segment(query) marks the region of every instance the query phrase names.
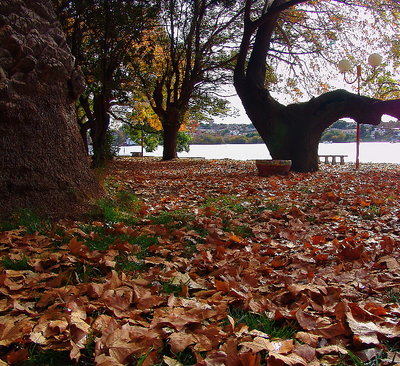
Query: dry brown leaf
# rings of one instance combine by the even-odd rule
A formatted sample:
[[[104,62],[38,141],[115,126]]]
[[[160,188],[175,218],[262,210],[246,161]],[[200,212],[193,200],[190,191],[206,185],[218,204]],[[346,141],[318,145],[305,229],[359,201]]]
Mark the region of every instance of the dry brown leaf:
[[[32,330],[34,324],[27,316],[23,315],[15,316],[10,316],[6,315],[0,317],[0,346],[8,346],[14,343],[20,343],[23,337],[30,334]]]
[[[13,365],[17,365],[22,363],[27,360],[28,360],[29,356],[29,351],[26,349],[22,349],[18,350],[12,351],[8,353],[6,359],[9,364]]]
[[[308,363],[316,359],[316,352],[315,347],[311,347],[310,345],[306,344],[296,344],[294,349],[293,352],[300,356],[308,362],[306,363]]]
[[[308,364],[306,360],[300,356],[296,354],[283,355],[283,354],[272,352],[270,352],[267,357],[267,364],[270,366],[307,366]]]
[[[302,342],[303,342],[308,345],[315,348],[317,347],[319,339],[319,336],[317,335],[304,332],[297,332],[295,336],[295,338]]]
[[[177,360],[167,356],[163,356],[163,359],[164,363],[168,365],[169,366],[185,366]]]
[[[104,354],[101,354],[95,357],[95,362],[96,366],[123,366],[125,365],[121,363],[117,361],[117,360],[110,356],[108,356]]]
[[[181,352],[187,348],[188,346],[193,344],[196,342],[196,338],[193,334],[184,332],[178,332],[171,334],[169,337],[169,343],[171,347],[171,351],[176,354],[176,353]]]
[[[271,341],[262,337],[256,337],[253,341],[249,341],[241,342],[238,346],[245,347],[251,350],[252,352],[257,353],[264,350],[270,351],[274,350],[274,347]]]

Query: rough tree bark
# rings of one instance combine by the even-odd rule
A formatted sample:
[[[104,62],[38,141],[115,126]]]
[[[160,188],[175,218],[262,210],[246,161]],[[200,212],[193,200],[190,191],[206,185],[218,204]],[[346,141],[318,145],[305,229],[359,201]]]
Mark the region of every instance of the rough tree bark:
[[[77,125],[74,102],[83,90],[83,78],[66,44],[64,34],[56,18],[49,0],[0,0],[0,173],[0,213],[5,214],[25,207],[43,214],[58,215],[69,215],[84,207],[86,202],[100,193],[100,188],[89,168],[89,163]]]
[[[353,119],[358,123],[378,125],[384,113],[399,118],[400,114],[400,100],[382,101],[361,96],[341,90],[331,91],[304,103],[293,104],[286,106],[273,99],[264,85],[266,70],[266,59],[270,49],[270,42],[280,13],[290,7],[308,0],[275,0],[272,4],[260,18],[252,20],[250,15],[252,0],[246,0],[246,6],[244,24],[244,31],[235,69],[234,76],[234,85],[248,116],[266,144],[273,159],[287,159],[292,160],[292,170],[302,172],[310,172],[318,170],[318,145],[323,131],[339,119],[347,117]],[[255,38],[252,48],[251,41],[253,33]],[[246,58],[252,49],[248,63]]]
[[[110,121],[109,111],[110,105],[111,96],[106,96],[102,93],[100,94],[94,94],[93,103],[93,110],[94,120],[90,127],[90,135],[92,140],[93,146],[93,150],[92,167],[103,167],[108,159],[106,145],[107,132],[109,127]]]
[[[179,128],[179,125],[175,124],[164,124],[163,127],[163,160],[165,161],[172,160],[176,158],[177,158],[177,140]]]

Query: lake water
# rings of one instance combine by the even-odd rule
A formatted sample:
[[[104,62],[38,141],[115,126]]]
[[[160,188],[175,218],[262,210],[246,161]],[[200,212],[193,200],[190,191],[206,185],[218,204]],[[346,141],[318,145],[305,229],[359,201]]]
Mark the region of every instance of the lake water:
[[[191,145],[189,153],[179,153],[178,157],[203,157],[207,159],[226,159],[224,158],[239,160],[270,159],[271,157],[265,145],[263,144],[223,144],[219,145]],[[400,143],[372,142],[362,142],[360,145],[360,163],[366,163],[370,162],[377,163],[395,163],[400,164]],[[355,162],[356,147],[356,143],[321,143],[319,146],[319,154],[343,154],[349,156],[344,160],[347,162]],[[140,151],[140,146],[121,146],[119,152],[120,156],[126,155],[130,156],[132,151]],[[144,156],[162,156],[162,145],[157,150],[151,153],[144,152]]]

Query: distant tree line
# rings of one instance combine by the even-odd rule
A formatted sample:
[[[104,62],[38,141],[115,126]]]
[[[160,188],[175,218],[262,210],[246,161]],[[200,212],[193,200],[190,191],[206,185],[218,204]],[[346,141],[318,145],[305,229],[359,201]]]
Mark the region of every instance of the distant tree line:
[[[360,125],[360,137],[361,141],[368,142],[378,141],[382,142],[389,141],[400,141],[400,122],[392,122],[390,123],[386,123],[377,127],[369,125]],[[338,143],[343,142],[354,142],[356,138],[356,124],[353,122],[347,122],[340,119],[324,132],[321,138],[321,142],[334,142]]]
[[[192,139],[191,144],[250,144],[263,143],[263,141],[257,132],[249,134],[243,135],[217,135],[210,133],[206,133],[199,135],[195,135]]]

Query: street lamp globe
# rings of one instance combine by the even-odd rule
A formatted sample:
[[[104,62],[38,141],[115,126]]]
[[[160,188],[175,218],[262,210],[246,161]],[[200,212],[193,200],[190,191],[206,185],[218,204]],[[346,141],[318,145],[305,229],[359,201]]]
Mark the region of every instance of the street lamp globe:
[[[339,61],[338,66],[340,72],[343,73],[350,71],[352,67],[350,61],[346,59],[341,59],[343,60]]]
[[[368,59],[368,63],[373,67],[378,67],[382,62],[382,57],[381,55],[377,53],[374,53],[370,55]]]

